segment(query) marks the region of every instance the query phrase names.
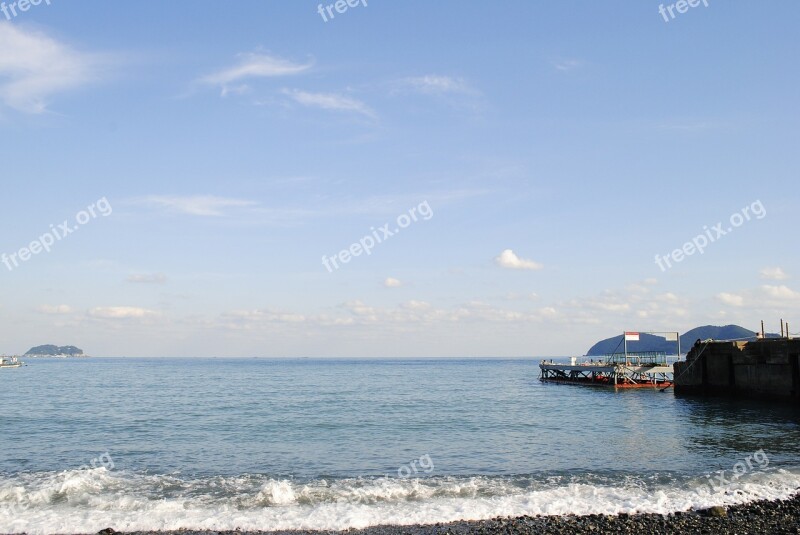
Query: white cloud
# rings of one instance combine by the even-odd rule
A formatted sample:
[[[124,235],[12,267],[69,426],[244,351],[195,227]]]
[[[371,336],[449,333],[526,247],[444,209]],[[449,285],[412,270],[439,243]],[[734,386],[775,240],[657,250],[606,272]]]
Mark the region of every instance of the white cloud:
[[[164,284],[167,280],[166,274],[158,273],[151,274],[134,274],[130,275],[127,279],[128,282],[137,283]]]
[[[308,320],[307,316],[297,313],[281,312],[269,310],[257,310],[244,310],[234,311],[226,314],[229,318],[240,320],[251,321],[256,320],[265,322],[282,323],[303,323]]]
[[[583,61],[572,59],[565,59],[561,60],[555,61],[554,60],[553,65],[557,70],[562,71],[569,71],[577,68],[583,65]]]
[[[543,268],[543,265],[532,260],[521,259],[510,249],[505,249],[499,256],[495,258],[496,264],[504,268],[530,270],[538,270]]]
[[[725,292],[721,292],[716,296],[719,301],[727,305],[736,307],[740,307],[744,305],[744,297],[740,295]]]
[[[779,267],[766,267],[760,270],[760,275],[762,279],[775,280],[785,280],[789,278],[787,274]]]
[[[539,295],[535,292],[521,293],[513,292],[509,292],[502,298],[508,301],[527,300],[531,301],[535,301],[539,300]]]
[[[252,91],[252,89],[249,85],[245,84],[234,86],[223,86],[220,96],[224,98],[230,95],[243,95],[248,93]]]
[[[678,296],[671,292],[666,293],[656,296],[657,300],[665,303],[674,304],[679,302]]]
[[[104,319],[139,319],[152,317],[160,315],[156,312],[145,308],[122,306],[117,306],[115,307],[95,307],[88,312],[90,317]]]
[[[284,89],[282,92],[296,102],[304,106],[318,108],[330,111],[351,112],[360,114],[374,119],[377,115],[364,103],[346,96],[330,93],[315,93],[297,90]]]
[[[241,208],[253,206],[257,204],[257,202],[239,199],[227,198],[207,195],[205,196],[149,196],[144,199],[145,203],[165,208],[183,214],[202,216],[224,216],[226,208]]]
[[[398,82],[399,86],[407,88],[420,93],[429,94],[461,93],[466,94],[475,92],[463,79],[439,75],[426,75],[424,76],[404,78]]]
[[[56,94],[85,85],[97,79],[96,70],[100,63],[100,56],[81,53],[54,39],[41,32],[24,29],[5,22],[0,23],[0,99],[5,105],[18,111],[37,114],[47,111],[48,102]]]
[[[466,323],[479,324],[490,323],[520,325],[562,320],[562,316],[554,307],[544,307],[528,311],[521,311],[499,308],[477,301],[446,308],[441,308],[423,300],[409,300],[393,307],[376,307],[359,300],[353,300],[341,304],[335,314],[304,314],[285,311],[263,310],[247,310],[224,313],[215,321],[208,323],[208,327],[215,326],[230,330],[246,330],[256,332],[280,331],[284,334],[288,328],[303,333],[314,332],[312,328],[345,327],[352,328],[381,326],[402,332],[423,329],[427,326]]]
[[[652,289],[656,281],[648,280],[628,284],[621,289],[605,290],[600,296],[573,298],[565,302],[554,304],[572,321],[579,321],[585,323],[605,323],[612,321],[614,325],[618,326],[621,318],[631,326],[640,319],[657,318],[665,325],[673,325],[688,314],[685,304],[687,300],[673,293],[669,292],[653,295]]]
[[[399,328],[405,328],[413,325],[420,326],[445,323],[478,322],[506,323],[519,324],[558,319],[561,315],[552,307],[544,307],[531,311],[519,311],[495,307],[479,301],[474,301],[451,308],[439,308],[425,301],[413,300],[401,304],[394,308],[381,308],[370,306],[360,300],[345,302],[341,308],[350,314],[351,324],[364,325],[392,325]]]
[[[396,278],[388,277],[383,282],[384,287],[389,288],[394,288],[402,286],[402,282]]]
[[[39,307],[38,311],[44,314],[57,315],[62,315],[71,313],[73,310],[70,306],[66,305],[48,305],[46,304]]]
[[[773,298],[781,300],[793,300],[800,299],[800,292],[797,292],[784,285],[777,286],[769,285],[763,285],[761,288],[766,295]]]
[[[428,302],[416,300],[411,300],[401,305],[400,304],[401,308],[420,311],[432,309],[432,305]]]
[[[630,310],[630,304],[626,303],[611,303],[607,302],[595,301],[586,304],[592,308],[599,309],[608,312],[626,312]]]
[[[200,82],[209,85],[221,86],[221,97],[233,93],[242,93],[250,90],[247,85],[239,83],[246,79],[258,78],[281,77],[296,75],[304,72],[311,68],[311,64],[302,64],[296,63],[263,53],[243,53],[238,55],[238,62],[232,67],[206,76],[200,79]],[[240,84],[233,87],[229,86],[234,83]]]

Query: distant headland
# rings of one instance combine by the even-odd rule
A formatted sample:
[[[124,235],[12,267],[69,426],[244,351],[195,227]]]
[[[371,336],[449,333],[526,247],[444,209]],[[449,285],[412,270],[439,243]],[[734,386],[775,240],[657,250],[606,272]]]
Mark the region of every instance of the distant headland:
[[[734,340],[756,340],[756,332],[747,329],[736,325],[718,326],[706,325],[689,330],[680,337],[682,352],[688,351],[697,339]],[[673,352],[677,349],[675,342],[667,342],[664,337],[641,333],[639,341],[629,341],[627,346],[629,351],[654,351]],[[622,347],[622,335],[600,341],[589,349],[586,356],[600,356],[620,351]],[[778,337],[778,334],[766,333],[767,338]]]
[[[41,345],[32,348],[23,356],[28,358],[47,357],[72,358],[86,357],[82,349],[72,346]]]

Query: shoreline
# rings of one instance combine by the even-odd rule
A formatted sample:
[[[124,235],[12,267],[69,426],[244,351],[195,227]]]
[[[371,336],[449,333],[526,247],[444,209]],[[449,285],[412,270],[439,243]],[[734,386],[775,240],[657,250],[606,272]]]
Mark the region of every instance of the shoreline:
[[[665,514],[645,513],[610,515],[589,515],[498,517],[491,519],[419,525],[380,525],[358,529],[353,528],[339,531],[325,530],[302,530],[256,531],[234,530],[221,531],[211,530],[189,530],[118,532],[111,527],[100,531],[99,535],[334,535],[371,535],[486,534],[529,534],[558,535],[581,533],[604,534],[685,533],[736,534],[800,534],[800,492],[787,500],[761,500],[746,504]]]

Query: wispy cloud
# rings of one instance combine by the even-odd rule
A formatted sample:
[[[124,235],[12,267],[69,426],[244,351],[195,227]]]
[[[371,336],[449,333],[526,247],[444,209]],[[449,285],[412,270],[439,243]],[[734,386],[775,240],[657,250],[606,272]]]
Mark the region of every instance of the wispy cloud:
[[[243,208],[255,206],[259,203],[253,201],[205,195],[206,196],[151,196],[144,198],[141,202],[166,209],[175,212],[188,215],[217,217],[226,215],[226,209],[231,208]]]
[[[402,282],[398,279],[391,277],[387,277],[384,281],[383,283],[384,287],[389,288],[396,288],[402,286]]]
[[[800,292],[785,285],[772,285],[766,284],[756,288],[746,289],[736,292],[724,292],[716,295],[716,300],[728,306],[737,308],[744,307],[749,311],[761,314],[766,313],[772,314],[777,310],[797,310],[800,305]]]
[[[574,298],[554,305],[576,321],[587,323],[607,323],[611,319],[616,326],[623,322],[629,324],[644,319],[656,318],[668,325],[682,320],[688,315],[687,300],[671,292],[653,294],[657,282],[654,278],[626,284],[623,288],[605,290],[600,295]]]
[[[464,79],[447,76],[430,74],[430,75],[403,78],[396,83],[398,88],[425,94],[444,94],[451,93],[472,94],[476,93]]]
[[[785,280],[789,278],[782,268],[778,267],[766,267],[760,270],[760,275],[762,279],[775,280]]]
[[[5,22],[0,23],[0,99],[6,106],[21,112],[37,114],[46,112],[49,101],[58,93],[77,88],[94,81],[98,78],[98,68],[102,60],[100,55],[79,52],[41,32],[24,29]]]
[[[154,273],[152,274],[133,274],[127,277],[127,282],[135,283],[154,284],[161,284],[166,283],[167,279],[166,275],[159,273]]]
[[[510,249],[506,249],[497,257],[495,259],[496,264],[505,268],[527,270],[539,270],[543,268],[543,265],[535,261],[523,259],[519,257]]]
[[[207,85],[220,86],[221,96],[226,96],[231,93],[242,93],[249,90],[249,86],[243,83],[246,79],[284,77],[300,74],[311,68],[312,63],[297,63],[264,53],[242,53],[237,56],[238,60],[234,66],[200,78],[199,82]]]
[[[717,294],[716,298],[722,303],[729,306],[738,307],[742,307],[744,304],[744,297],[740,295],[726,292],[721,293]]]
[[[206,323],[207,328],[221,328],[226,330],[241,331],[286,333],[292,331],[305,335],[317,328],[352,328],[381,326],[401,332],[433,326],[453,325],[460,323],[480,324],[487,323],[526,324],[547,321],[560,321],[561,315],[554,307],[543,307],[533,310],[519,311],[500,308],[478,301],[473,301],[451,307],[439,307],[423,300],[410,300],[391,307],[374,306],[359,300],[343,302],[333,313],[317,314],[307,314],[282,310],[240,310],[223,313],[217,318]]]
[[[800,292],[793,290],[785,285],[776,286],[772,285],[763,285],[761,288],[765,295],[780,301],[796,301],[800,300]]]
[[[330,111],[347,112],[351,112],[363,115],[370,118],[376,118],[375,112],[364,103],[358,100],[342,95],[331,93],[316,93],[299,90],[283,89],[283,93],[297,103],[307,107],[314,107]]]
[[[583,61],[575,59],[562,59],[560,60],[556,60],[552,62],[553,67],[560,71],[564,72],[573,70],[581,67],[584,63]]]
[[[96,307],[89,310],[89,316],[94,318],[103,319],[144,319],[154,317],[160,314],[155,311],[143,308],[126,306],[113,306],[111,307]]]
[[[67,305],[48,305],[46,304],[39,307],[38,310],[41,313],[51,315],[61,315],[73,313],[73,309]]]

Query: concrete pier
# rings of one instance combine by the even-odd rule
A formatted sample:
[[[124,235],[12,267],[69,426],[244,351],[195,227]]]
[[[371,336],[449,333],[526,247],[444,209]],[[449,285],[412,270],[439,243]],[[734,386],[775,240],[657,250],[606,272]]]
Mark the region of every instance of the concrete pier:
[[[722,395],[746,398],[759,398],[792,401],[800,404],[800,339],[777,338],[743,342],[696,342],[687,355],[686,361],[675,363],[674,386],[676,394],[699,395]]]

